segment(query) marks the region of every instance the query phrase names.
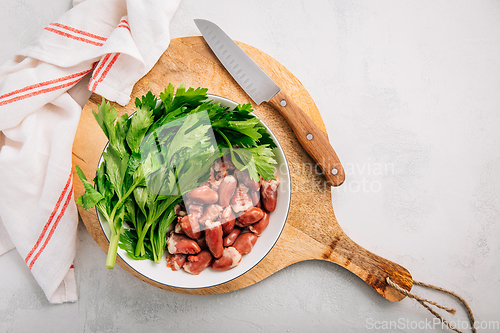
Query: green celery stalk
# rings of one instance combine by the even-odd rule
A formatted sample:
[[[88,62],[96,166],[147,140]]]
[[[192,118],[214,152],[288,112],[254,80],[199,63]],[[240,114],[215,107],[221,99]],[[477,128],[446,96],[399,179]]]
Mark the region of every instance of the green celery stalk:
[[[148,205],[149,209],[146,217],[146,221],[142,229],[140,235],[138,232],[138,239],[135,254],[137,256],[144,255],[145,251],[144,246],[144,239],[146,235],[150,228],[172,204],[182,197],[180,195],[174,196],[175,195],[169,196],[164,200],[157,200],[156,195],[150,195],[155,197]]]

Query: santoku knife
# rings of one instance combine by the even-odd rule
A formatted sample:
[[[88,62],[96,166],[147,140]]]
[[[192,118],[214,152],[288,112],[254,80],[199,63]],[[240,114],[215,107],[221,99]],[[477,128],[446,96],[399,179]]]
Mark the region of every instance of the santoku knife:
[[[209,46],[220,61],[236,81],[258,106],[265,101],[270,103],[285,118],[303,147],[321,168],[330,185],[337,186],[341,185],[345,178],[344,170],[337,155],[329,142],[327,137],[292,99],[274,83],[270,77],[226,34],[215,24],[207,20],[195,19],[195,23]]]

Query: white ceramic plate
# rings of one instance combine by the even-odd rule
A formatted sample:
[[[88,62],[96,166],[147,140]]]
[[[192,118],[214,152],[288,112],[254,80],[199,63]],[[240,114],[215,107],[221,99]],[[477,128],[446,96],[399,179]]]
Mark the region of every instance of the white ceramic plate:
[[[278,147],[273,150],[276,159],[278,163],[276,173],[280,180],[278,191],[276,210],[270,214],[270,223],[256,243],[252,250],[249,254],[244,255],[239,265],[234,268],[227,271],[216,271],[208,267],[198,275],[191,275],[183,270],[173,271],[166,266],[166,253],[159,264],[149,260],[134,260],[127,256],[126,252],[119,248],[117,253],[129,266],[140,274],[158,283],[173,287],[182,288],[205,288],[221,284],[234,279],[242,275],[259,263],[270,251],[278,239],[284,227],[288,214],[290,204],[291,192],[291,184],[288,164],[283,151],[276,137],[267,126],[262,122]],[[238,103],[222,97],[213,95],[207,96],[222,105],[233,109]],[[107,223],[102,223],[98,212],[99,221],[104,232],[109,242],[110,229]]]

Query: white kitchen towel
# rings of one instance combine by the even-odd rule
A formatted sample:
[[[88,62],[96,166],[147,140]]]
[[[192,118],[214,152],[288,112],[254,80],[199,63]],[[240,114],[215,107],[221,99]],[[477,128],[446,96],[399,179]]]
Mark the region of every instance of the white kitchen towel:
[[[73,302],[78,299],[73,264],[75,254],[78,217],[73,195],[72,161],[72,146],[82,107],[66,92],[87,74],[91,73],[89,85],[90,90],[122,105],[128,104],[134,83],[150,70],[167,47],[170,41],[169,23],[181,0],[75,0],[72,8],[57,21],[46,26],[39,39],[20,54],[0,68],[0,256],[15,247],[25,261],[31,272],[51,303]]]

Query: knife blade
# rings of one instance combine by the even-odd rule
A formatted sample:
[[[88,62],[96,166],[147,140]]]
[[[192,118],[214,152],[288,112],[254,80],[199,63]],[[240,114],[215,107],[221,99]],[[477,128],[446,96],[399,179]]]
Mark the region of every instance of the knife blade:
[[[345,173],[341,163],[335,151],[331,145],[325,133],[321,131],[304,111],[256,64],[224,31],[215,24],[207,20],[195,19],[195,23],[207,43],[219,60],[236,81],[255,103],[259,105],[264,102],[269,102],[287,121],[302,146],[320,167],[326,179],[330,185],[337,186],[341,185],[345,179]]]

